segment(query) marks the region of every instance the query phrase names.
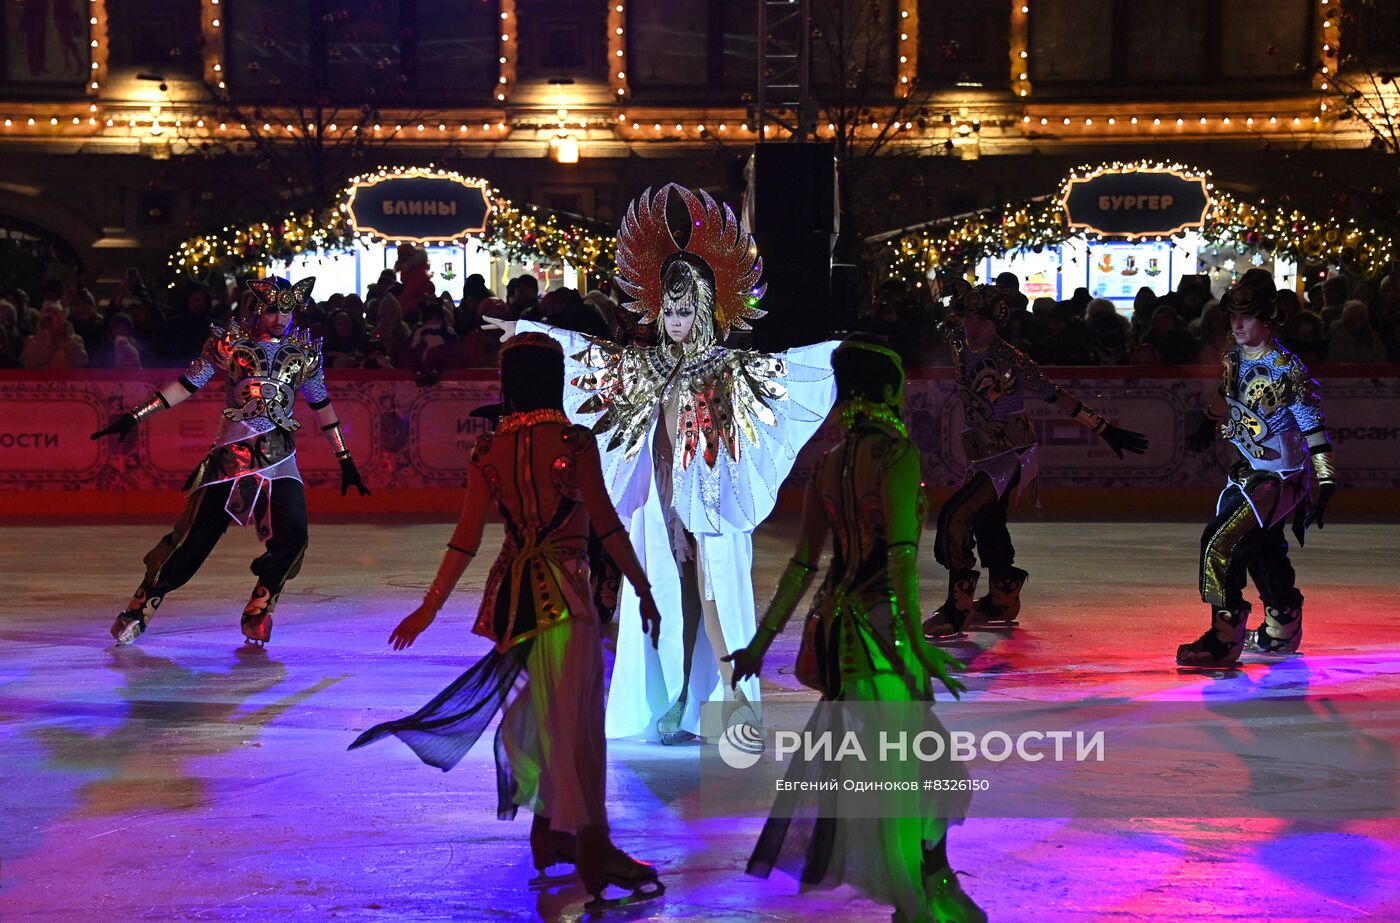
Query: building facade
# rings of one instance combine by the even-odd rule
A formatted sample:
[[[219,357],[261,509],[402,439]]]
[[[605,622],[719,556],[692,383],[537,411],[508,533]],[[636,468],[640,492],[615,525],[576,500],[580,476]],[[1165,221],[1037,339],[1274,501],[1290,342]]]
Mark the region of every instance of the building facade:
[[[435,164],[487,180],[515,199],[609,221],[645,186],[675,179],[737,198],[744,189],[743,164],[754,143],[801,136],[834,142],[841,162],[845,233],[858,236],[1052,191],[1074,164],[1146,157],[1192,163],[1241,195],[1293,196],[1317,209],[1384,210],[1395,195],[1395,70],[1400,47],[1400,0],[864,0],[469,0],[307,0],[19,0],[6,4],[0,27],[0,230],[9,238],[43,242],[57,265],[99,288],[117,282],[127,266],[161,278],[167,254],[193,233],[327,204],[348,177],[382,164]],[[802,79],[784,81],[797,61]]]

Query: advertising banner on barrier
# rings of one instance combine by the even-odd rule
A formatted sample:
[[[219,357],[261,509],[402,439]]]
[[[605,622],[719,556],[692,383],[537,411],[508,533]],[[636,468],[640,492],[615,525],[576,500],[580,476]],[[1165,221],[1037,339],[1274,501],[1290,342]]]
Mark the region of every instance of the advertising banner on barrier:
[[[114,416],[149,396],[158,379],[145,372],[138,380],[105,380],[95,373],[17,374],[0,378],[0,484],[9,489],[52,490],[178,489],[210,446],[222,407],[222,395],[212,388],[147,421],[122,444],[111,438],[95,443],[88,436]],[[1041,470],[1045,486],[1108,487],[1214,487],[1220,485],[1233,455],[1224,443],[1207,453],[1192,453],[1184,447],[1216,385],[1214,378],[1120,377],[1075,377],[1051,373],[1060,385],[1113,420],[1149,435],[1149,452],[1120,461],[1098,438],[1050,406],[1034,402],[1029,405],[1041,444]],[[498,400],[498,386],[490,372],[421,389],[410,378],[381,373],[331,372],[327,378],[347,438],[367,482],[388,488],[451,488],[462,484],[466,450],[488,427],[472,410]],[[1400,377],[1327,377],[1323,380],[1325,406],[1344,487],[1393,487],[1400,483],[1400,424],[1393,409]],[[925,481],[935,488],[960,484],[965,462],[961,450],[962,409],[952,380],[940,371],[909,381],[907,414],[911,435],[922,453]],[[309,486],[336,486],[339,470],[329,448],[312,426],[297,435],[299,466]],[[801,452],[793,477],[804,480],[823,451],[841,439],[841,429],[829,421]]]

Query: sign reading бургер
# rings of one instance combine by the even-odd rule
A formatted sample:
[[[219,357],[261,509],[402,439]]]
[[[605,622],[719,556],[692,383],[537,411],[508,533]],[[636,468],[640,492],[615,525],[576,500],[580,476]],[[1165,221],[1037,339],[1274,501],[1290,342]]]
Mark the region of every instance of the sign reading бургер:
[[[1203,225],[1211,204],[1210,188],[1207,177],[1172,168],[1135,165],[1121,168],[1106,168],[1084,176],[1071,176],[1066,181],[1061,200],[1069,226],[1103,236],[1124,238],[1163,237]]]

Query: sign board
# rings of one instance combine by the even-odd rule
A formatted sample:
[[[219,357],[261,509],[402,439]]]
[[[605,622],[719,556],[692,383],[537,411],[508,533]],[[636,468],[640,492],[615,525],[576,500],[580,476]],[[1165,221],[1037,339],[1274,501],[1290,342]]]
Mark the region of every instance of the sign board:
[[[1083,177],[1072,177],[1067,181],[1061,202],[1069,226],[1103,236],[1133,239],[1171,235],[1183,230],[1202,227],[1211,202],[1206,178],[1163,168],[1132,167],[1121,170],[1108,170]]]
[[[492,206],[485,182],[472,182],[446,175],[409,172],[369,178],[352,186],[347,206],[350,223],[358,233],[370,233],[384,240],[425,243],[457,241],[485,230]]]

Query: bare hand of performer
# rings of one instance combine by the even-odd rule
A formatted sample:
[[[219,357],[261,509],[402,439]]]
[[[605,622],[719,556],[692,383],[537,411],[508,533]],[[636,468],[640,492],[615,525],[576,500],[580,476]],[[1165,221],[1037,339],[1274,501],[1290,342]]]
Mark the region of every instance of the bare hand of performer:
[[[950,669],[966,670],[966,665],[936,646],[928,643],[919,637],[914,637],[912,641],[914,653],[930,675],[940,681],[955,698],[960,698],[960,693],[966,690],[966,685],[951,677]]]
[[[402,650],[412,645],[417,637],[433,622],[436,616],[436,611],[429,605],[424,603],[403,619],[390,635],[389,642],[395,650]]]
[[[501,331],[500,339],[503,342],[516,334],[516,321],[507,319],[492,318],[483,316],[481,319],[483,323],[479,329],[486,330],[497,330]]]
[[[650,636],[653,649],[657,649],[659,644],[659,634],[661,626],[661,615],[650,592],[641,595],[640,601],[640,614],[643,631]]]
[[[129,412],[114,418],[108,426],[91,434],[91,440],[97,440],[108,435],[118,435],[118,441],[123,443],[127,436],[138,424],[137,417]]]
[[[751,676],[757,676],[761,671],[763,660],[762,655],[752,652],[749,647],[744,647],[722,658],[723,661],[731,663],[733,668],[731,685],[737,690],[739,682]]]

